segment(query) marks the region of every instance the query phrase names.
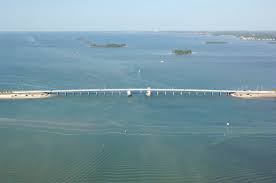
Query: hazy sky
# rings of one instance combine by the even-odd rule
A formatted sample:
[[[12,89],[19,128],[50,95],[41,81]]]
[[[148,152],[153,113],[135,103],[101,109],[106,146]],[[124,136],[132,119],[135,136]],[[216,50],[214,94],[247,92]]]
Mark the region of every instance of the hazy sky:
[[[0,0],[0,31],[9,31],[7,30],[20,31],[73,31],[81,30],[85,31],[110,30],[276,30],[276,0],[181,0]]]

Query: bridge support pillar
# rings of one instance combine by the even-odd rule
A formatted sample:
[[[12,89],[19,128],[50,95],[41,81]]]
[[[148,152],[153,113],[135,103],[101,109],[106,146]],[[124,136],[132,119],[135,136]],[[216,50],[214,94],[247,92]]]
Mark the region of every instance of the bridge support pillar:
[[[127,92],[127,96],[130,97],[132,96],[132,93],[129,89]]]
[[[150,97],[152,94],[151,88],[149,87],[147,87],[146,94],[147,97]]]
[[[150,89],[149,88],[146,92],[146,96],[148,97],[152,96],[150,95],[152,94]]]

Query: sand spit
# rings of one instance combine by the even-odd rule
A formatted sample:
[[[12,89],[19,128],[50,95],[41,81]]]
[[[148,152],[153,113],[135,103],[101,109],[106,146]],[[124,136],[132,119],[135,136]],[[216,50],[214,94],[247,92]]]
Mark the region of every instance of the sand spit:
[[[55,95],[50,94],[46,93],[23,93],[3,92],[1,93],[0,91],[0,100],[3,99],[34,99],[47,98],[55,96]]]
[[[243,93],[235,92],[237,93],[232,93],[231,96],[241,98],[276,98],[276,92],[272,91],[271,92],[257,93],[247,93],[241,92]]]

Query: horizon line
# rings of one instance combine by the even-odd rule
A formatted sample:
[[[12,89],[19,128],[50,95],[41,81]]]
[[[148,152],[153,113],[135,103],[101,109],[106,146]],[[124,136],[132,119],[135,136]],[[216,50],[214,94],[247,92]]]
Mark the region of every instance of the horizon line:
[[[0,32],[276,32],[276,29],[270,30],[269,29],[265,30],[266,29],[260,30],[253,29],[251,30],[246,29],[236,30],[232,29],[220,30],[161,30],[155,29],[157,30],[152,29],[154,30],[0,30]]]

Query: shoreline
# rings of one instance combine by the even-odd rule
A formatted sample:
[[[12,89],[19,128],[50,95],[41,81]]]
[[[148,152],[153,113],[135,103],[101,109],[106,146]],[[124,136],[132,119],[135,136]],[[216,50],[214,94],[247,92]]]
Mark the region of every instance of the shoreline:
[[[248,98],[246,99],[255,98],[276,98],[276,92],[272,91],[271,92],[265,93],[241,93],[237,92],[229,94],[233,97],[242,98]]]
[[[3,99],[40,99],[52,97],[56,96],[56,95],[45,93],[12,93],[6,92],[8,93],[0,93],[0,100]]]

